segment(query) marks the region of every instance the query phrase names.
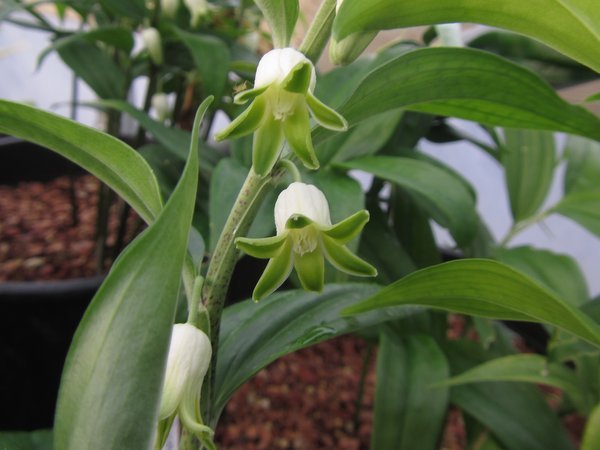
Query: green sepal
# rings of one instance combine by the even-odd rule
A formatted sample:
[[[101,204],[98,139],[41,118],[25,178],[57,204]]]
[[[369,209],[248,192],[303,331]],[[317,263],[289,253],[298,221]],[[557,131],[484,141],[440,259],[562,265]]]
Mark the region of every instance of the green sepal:
[[[313,251],[305,253],[302,255],[296,253],[294,257],[294,266],[299,279],[303,288],[306,290],[317,292],[321,292],[324,285],[324,260],[322,251],[318,248]]]
[[[253,298],[256,302],[267,296],[276,290],[288,277],[293,267],[292,242],[292,238],[287,238],[284,242],[277,255],[270,260],[267,265],[253,292]]]
[[[298,64],[291,70],[281,83],[281,87],[288,92],[299,94],[305,94],[309,89],[313,72],[313,67],[311,63],[307,61]]]
[[[269,84],[259,88],[253,88],[242,91],[235,95],[233,99],[235,104],[241,105],[246,103],[250,100],[254,99],[267,90],[271,86]]]
[[[293,214],[287,219],[285,226],[286,229],[300,229],[313,224],[314,222],[309,218],[301,214]]]
[[[261,97],[257,97],[244,112],[243,112],[237,117],[226,127],[215,135],[214,137],[216,141],[221,141],[228,138],[234,139],[254,132],[261,124],[265,116],[267,104],[266,99]]]
[[[340,244],[345,244],[358,236],[368,221],[369,221],[370,215],[367,210],[362,210],[328,228],[321,228],[321,232],[333,239]]]
[[[254,135],[253,148],[253,153],[252,158],[254,171],[259,175],[263,177],[269,174],[276,162],[280,153],[284,139],[282,120],[276,120],[270,113],[265,121],[258,129]],[[259,97],[255,102],[260,99]]]
[[[307,92],[306,99],[308,105],[316,121],[322,126],[328,129],[336,131],[346,131],[348,127],[347,121],[340,114],[317,99],[311,92]]]
[[[354,276],[371,277],[377,276],[377,270],[368,263],[355,255],[344,246],[339,244],[333,239],[325,235],[321,235],[322,247],[326,257],[331,264],[339,270]]]
[[[283,234],[276,236],[264,238],[254,238],[238,237],[235,241],[236,247],[252,257],[263,259],[271,258],[276,255],[283,245],[287,237],[288,233],[283,233]]]
[[[293,152],[302,162],[306,168],[314,170],[319,168],[319,162],[316,156],[312,143],[310,125],[308,110],[302,105],[298,105],[294,110],[293,114],[289,115],[283,123],[284,127],[284,134]]]

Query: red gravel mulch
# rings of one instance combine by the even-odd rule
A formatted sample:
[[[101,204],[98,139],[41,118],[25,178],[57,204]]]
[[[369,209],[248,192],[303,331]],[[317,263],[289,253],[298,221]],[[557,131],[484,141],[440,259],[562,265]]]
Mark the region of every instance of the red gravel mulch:
[[[23,182],[15,186],[0,185],[0,281],[58,280],[91,276],[98,273],[94,256],[98,192],[101,183],[91,175],[85,175],[75,178],[75,188],[79,225],[73,226],[68,177],[61,177],[45,183],[35,182]],[[109,248],[114,245],[118,226],[118,208],[116,203],[111,206],[109,222],[109,236],[106,242]],[[129,215],[127,239],[131,239],[136,220],[133,213]]]

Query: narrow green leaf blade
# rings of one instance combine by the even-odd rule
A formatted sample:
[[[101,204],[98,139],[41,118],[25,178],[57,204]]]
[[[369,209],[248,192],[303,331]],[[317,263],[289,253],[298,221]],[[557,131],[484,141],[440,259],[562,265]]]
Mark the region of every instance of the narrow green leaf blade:
[[[43,111],[27,105],[0,100],[0,131],[4,133],[36,143],[56,152],[71,160],[99,178],[126,200],[147,223],[152,222],[162,208],[158,184],[152,171],[143,158],[129,146],[115,138],[99,131],[54,114]]]
[[[576,261],[569,256],[524,246],[507,249],[496,249],[494,258],[513,267],[536,280],[550,289],[557,295],[574,306],[578,307],[589,300],[589,294],[584,276]]]
[[[577,136],[569,136],[565,145],[564,153],[564,157],[567,161],[567,168],[564,180],[564,190],[568,194],[587,191],[600,190],[600,143]]]
[[[271,29],[274,47],[279,48],[288,47],[299,15],[299,0],[255,0],[256,5],[260,8]]]
[[[478,219],[475,210],[475,202],[473,196],[460,180],[454,177],[448,172],[426,162],[409,158],[380,156],[362,158],[335,164],[346,169],[355,169],[367,171],[380,178],[396,183],[417,195],[428,212],[440,225],[449,229],[459,244],[466,243],[474,236],[478,225]]]
[[[440,384],[444,386],[453,386],[464,384],[492,381],[526,382],[556,387],[566,393],[576,405],[580,412],[587,414],[592,405],[589,404],[590,394],[584,390],[574,372],[562,364],[550,363],[542,355],[526,354],[520,354],[493,359],[449,379]]]
[[[369,311],[375,309],[410,304],[426,306],[478,316],[498,319],[541,322],[550,324],[570,332],[584,340],[600,347],[600,326],[586,315],[559,298],[526,276],[505,265],[495,261],[482,259],[467,259],[449,262],[417,271],[395,282],[367,300],[342,311],[347,315]]]
[[[556,450],[572,450],[573,448],[565,429],[556,414],[550,407],[538,388],[522,383],[490,382],[456,386],[451,388],[451,403],[457,406],[467,415],[487,428],[505,450]],[[443,346],[453,374],[461,373],[490,359],[490,354],[482,349],[478,344],[467,341],[445,341]]]
[[[169,201],[155,222],[127,248],[119,258],[93,300],[78,328],[66,361],[61,382],[55,422],[54,448],[79,450],[92,449],[149,449],[156,423],[165,363],[178,294],[196,193],[198,164],[197,147],[192,145],[188,162],[181,179]],[[199,111],[195,125],[196,130],[209,102],[205,102]]]
[[[535,214],[542,205],[548,194],[556,165],[556,151],[553,133],[536,130],[513,129],[507,128],[504,132],[504,146],[501,151],[501,160],[505,170],[505,176],[513,218],[517,221],[523,220]]]
[[[564,196],[558,204],[552,208],[552,211],[565,216],[575,221],[592,233],[600,237],[600,190],[592,191],[578,192]]]
[[[374,412],[374,427],[371,439],[371,448],[379,450],[436,450],[444,423],[449,397],[449,389],[431,386],[449,375],[449,368],[444,354],[431,336],[417,334],[403,338],[392,332],[384,332],[381,336],[377,359],[377,375]]]
[[[584,433],[581,445],[581,450],[593,450],[597,449],[600,445],[600,403],[593,410],[588,419]]]
[[[95,43],[79,40],[75,40],[58,48],[57,51],[62,60],[66,64],[72,69],[74,73],[87,83],[92,90],[101,98],[123,98],[125,93],[127,82],[125,74],[109,55],[107,52],[100,48]]]
[[[331,338],[386,321],[413,314],[419,308],[393,308],[382,311],[374,311],[349,319],[340,317],[340,311],[345,307],[370,296],[378,290],[378,286],[362,283],[326,285],[322,294],[316,294],[298,290],[276,293],[256,303],[248,300],[226,308],[221,326],[219,356],[216,370],[214,406],[216,411],[221,411],[229,398],[245,381],[277,358],[286,354]]]
[[[231,56],[230,51],[224,41],[214,36],[198,34],[193,34],[179,29],[175,29],[177,35],[182,41],[190,52],[196,68],[201,75],[202,79],[204,96],[210,95],[214,95],[218,102],[222,94],[227,80]]]
[[[451,116],[497,126],[563,131],[600,140],[600,119],[581,107],[570,104],[561,99],[547,83],[532,72],[498,56],[477,50],[462,48],[427,48],[408,52],[376,68],[365,77],[349,99],[338,110],[351,126],[376,114],[401,107],[432,114]],[[317,134],[326,134],[325,130],[316,130],[315,143],[324,137],[317,138]]]
[[[373,0],[369,1],[351,0],[343,3],[334,22],[334,34],[340,39],[352,33],[363,31],[457,22],[473,22],[506,29],[536,38],[593,69],[600,73],[600,13],[596,0],[530,0],[526,2],[518,0],[464,0],[458,3],[454,0],[422,0],[415,2],[392,0]]]

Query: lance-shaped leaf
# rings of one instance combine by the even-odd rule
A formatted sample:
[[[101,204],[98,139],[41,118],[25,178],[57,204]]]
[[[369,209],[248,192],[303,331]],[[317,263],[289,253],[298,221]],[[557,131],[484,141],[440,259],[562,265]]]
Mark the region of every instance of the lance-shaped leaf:
[[[574,372],[563,365],[549,362],[542,355],[526,354],[507,356],[491,360],[438,384],[442,386],[453,386],[463,384],[491,381],[504,381],[533,383],[557,387],[567,394],[581,413],[588,414],[592,406],[589,401],[593,397],[582,386]]]
[[[342,3],[334,24],[334,34],[340,39],[352,33],[361,31],[386,29],[443,23],[464,22],[473,22],[503,28],[536,38],[599,72],[600,72],[600,12],[596,0],[531,0],[524,2],[520,0],[463,0],[458,3],[454,0],[421,0],[416,2],[393,0],[353,0]]]
[[[600,348],[600,326],[588,316],[572,306],[526,276],[503,264],[491,260],[479,259],[465,259],[442,264],[415,272],[390,285],[368,300],[344,310],[344,314],[350,315],[385,307],[413,304],[478,316],[506,320],[531,321],[550,324],[570,332]]]
[[[79,450],[92,449],[146,449],[150,447],[157,419],[164,368],[179,289],[196,194],[198,165],[197,145],[192,145],[188,162],[181,179],[169,201],[155,222],[127,248],[117,261],[93,300],[77,330],[63,370],[55,421],[55,448]],[[196,135],[202,117],[211,100],[206,100],[197,114],[194,130]]]
[[[152,171],[143,158],[133,149],[118,139],[99,131],[54,114],[43,111],[27,105],[0,100],[0,132],[34,142],[58,153],[74,162],[99,178],[126,200],[146,222],[150,223],[158,214],[162,207],[158,184]]]
[[[597,236],[600,236],[600,190],[577,192],[564,196],[557,205],[553,207],[551,211],[565,216],[575,221]]]
[[[427,48],[408,52],[376,68],[365,77],[349,99],[337,110],[343,115],[351,126],[376,114],[401,107],[437,115],[446,115],[498,126],[563,131],[600,140],[600,119],[582,107],[569,104],[559,97],[547,83],[531,71],[498,56],[477,50],[462,48]],[[318,142],[331,134],[317,128],[313,141]]]

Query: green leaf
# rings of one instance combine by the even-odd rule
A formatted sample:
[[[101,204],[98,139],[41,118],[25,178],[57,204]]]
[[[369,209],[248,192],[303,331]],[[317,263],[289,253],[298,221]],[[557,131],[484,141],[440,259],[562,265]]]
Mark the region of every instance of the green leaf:
[[[378,67],[367,75],[342,107],[338,109],[351,126],[376,114],[401,107],[437,115],[446,115],[498,126],[564,131],[600,140],[600,119],[581,107],[572,105],[562,100],[546,82],[530,71],[490,53],[464,48],[426,48],[405,53]],[[314,139],[318,143],[332,133],[316,129]]]
[[[197,186],[198,159],[197,146],[192,144],[188,162],[178,186],[156,221],[121,254],[87,310],[77,330],[63,370],[55,420],[55,449],[146,449],[150,447],[156,424],[165,364],[183,267]],[[201,105],[194,124],[194,135],[198,133],[200,122],[212,98]]]
[[[574,372],[562,364],[550,363],[542,355],[526,354],[520,354],[493,359],[440,383],[441,386],[454,386],[462,384],[477,383],[489,381],[498,382],[496,381],[524,382],[552,386],[560,389],[567,394],[575,404],[580,412],[584,414],[588,414],[592,405],[589,404],[590,394],[584,390]]]
[[[551,290],[562,299],[574,306],[578,307],[589,300],[589,295],[585,279],[576,261],[569,256],[555,253],[545,250],[539,250],[531,247],[524,246],[508,249],[496,249],[494,258],[501,262],[511,266],[536,280]]]
[[[0,132],[34,142],[58,153],[74,162],[99,178],[115,191],[136,210],[145,221],[149,223],[156,217],[162,208],[161,199],[157,182],[149,166],[137,152],[121,141],[109,135],[59,116],[22,104],[0,100]]]
[[[567,168],[564,180],[564,189],[567,194],[586,191],[600,190],[600,143],[577,136],[569,136],[566,142],[563,156],[567,161]]]
[[[37,62],[38,69],[49,54],[71,44],[73,42],[81,40],[92,43],[97,42],[102,42],[121,50],[128,54],[133,50],[134,41],[133,36],[131,31],[121,27],[115,26],[104,26],[84,32],[79,32],[74,34],[57,40],[51,45],[45,49],[38,55]]]
[[[281,356],[337,336],[351,332],[389,320],[411,315],[418,309],[405,307],[372,312],[349,319],[340,317],[340,311],[345,307],[370,296],[379,289],[375,284],[352,284],[326,285],[322,294],[316,294],[298,290],[276,293],[256,303],[248,300],[226,308],[221,325],[219,356],[216,369],[214,407],[218,414],[223,408],[230,396],[246,381],[263,368]]]
[[[56,49],[65,64],[71,68],[75,74],[88,84],[91,89],[101,98],[123,98],[127,87],[127,82],[125,74],[108,53],[99,48],[95,43],[79,40],[75,40]]]
[[[140,21],[146,16],[150,17],[152,13],[151,11],[146,9],[144,0],[129,0],[125,1],[117,0],[100,0],[100,4],[113,15],[117,17],[125,17]]]
[[[463,0],[458,4],[453,0],[422,0],[418,2],[398,2],[398,0],[380,0],[362,1],[352,0],[344,3],[340,8],[334,24],[334,35],[340,39],[354,32],[457,22],[474,22],[510,30],[538,39],[563,53],[600,72],[600,15],[596,0],[533,0],[526,2],[518,0]]]
[[[0,449],[7,450],[53,450],[52,441],[53,437],[52,430],[38,430],[29,432],[15,431],[14,432],[0,431]]]
[[[556,153],[554,136],[551,132],[517,129],[504,129],[504,145],[501,151],[501,160],[505,170],[505,176],[513,218],[518,222],[534,215],[542,205],[548,194],[551,185],[556,164]]]
[[[494,53],[509,59],[535,72],[555,87],[564,87],[579,84],[597,78],[596,72],[549,47],[537,41],[522,35],[501,31],[491,31],[475,38],[468,43],[470,47]]]
[[[572,450],[573,447],[565,430],[555,412],[551,410],[538,388],[521,383],[493,382],[495,383],[481,383],[452,387],[451,392],[451,403],[460,408],[464,414],[483,424],[502,445],[504,450]],[[490,354],[475,343],[467,341],[444,341],[443,346],[453,374],[461,373],[490,359]]]
[[[551,211],[565,216],[575,221],[592,233],[600,237],[600,190],[592,191],[578,192],[564,196],[558,204],[551,209]]]
[[[593,450],[597,449],[600,444],[600,404],[598,404],[593,410],[588,419],[584,432],[581,445],[580,450]]]
[[[275,48],[283,48],[288,47],[299,15],[299,0],[255,0],[256,5],[260,8],[271,29],[273,43]]]
[[[179,29],[175,28],[175,32],[190,52],[195,66],[202,78],[204,96],[214,95],[218,102],[223,92],[227,79],[231,57],[230,50],[223,40],[213,36],[189,33]]]
[[[379,450],[436,450],[445,420],[449,396],[448,389],[431,386],[448,376],[449,370],[445,355],[431,336],[418,334],[402,337],[392,332],[385,332],[381,334],[377,360],[377,374],[374,410],[373,433],[371,437],[371,448]]]
[[[506,320],[532,321],[550,324],[570,332],[584,340],[600,347],[600,326],[582,312],[556,297],[550,292],[526,276],[503,264],[491,260],[479,259],[467,259],[449,262],[417,271],[388,286],[372,297],[343,311],[346,316],[381,308],[411,304],[425,306],[477,316]]]
[[[101,101],[91,103],[92,107],[98,105],[104,107],[112,108],[126,113],[137,121],[146,130],[153,135],[155,139],[181,161],[187,160],[187,149],[189,148],[191,140],[191,133],[181,129],[173,127],[168,127],[155,120],[143,111],[138,109],[128,102],[119,100],[99,100]],[[200,151],[200,166],[202,171],[210,173],[220,159],[218,152],[215,148],[208,145],[204,142],[199,140]]]
[[[348,169],[357,169],[366,171],[380,178],[396,183],[417,195],[428,212],[436,222],[449,229],[459,244],[467,243],[474,235],[477,229],[478,220],[476,215],[474,198],[461,181],[454,177],[449,173],[429,163],[408,158],[380,156],[373,156],[344,162],[335,165]]]

